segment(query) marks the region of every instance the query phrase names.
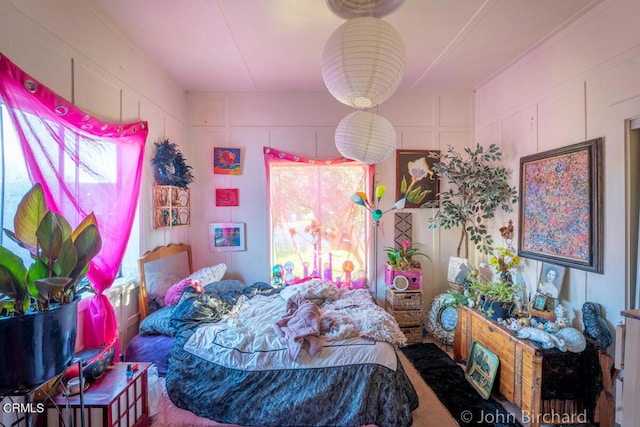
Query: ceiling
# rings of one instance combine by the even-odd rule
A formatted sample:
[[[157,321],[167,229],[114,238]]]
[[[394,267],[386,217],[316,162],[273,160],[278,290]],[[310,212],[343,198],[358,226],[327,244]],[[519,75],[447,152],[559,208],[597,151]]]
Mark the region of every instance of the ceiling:
[[[335,29],[345,21],[332,13],[324,0],[86,0],[125,34],[147,55],[173,78],[178,85],[189,91],[309,91],[326,90],[321,76],[321,55],[326,42]],[[399,90],[417,92],[473,90],[504,68],[566,26],[603,0],[407,0],[398,10],[383,18],[400,33],[406,48],[406,69]]]

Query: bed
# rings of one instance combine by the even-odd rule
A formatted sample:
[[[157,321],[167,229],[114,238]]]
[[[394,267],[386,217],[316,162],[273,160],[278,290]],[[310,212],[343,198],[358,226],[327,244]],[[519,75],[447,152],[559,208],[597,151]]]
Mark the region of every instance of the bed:
[[[394,347],[405,344],[404,336],[392,317],[373,303],[366,290],[343,290],[321,279],[312,279],[293,286],[278,288],[264,282],[245,284],[221,277],[207,276],[204,280],[217,279],[203,285],[201,290],[185,286],[176,304],[147,311],[158,298],[158,289],[151,290],[149,284],[160,278],[166,284],[197,273],[193,272],[189,245],[168,245],[146,254],[140,261],[141,280],[140,303],[145,320],[141,321],[141,334],[134,338],[126,351],[125,360],[152,361],[164,377],[165,392],[174,406],[222,424],[274,426],[410,426],[413,421],[411,412],[419,405],[417,395],[398,358]]]

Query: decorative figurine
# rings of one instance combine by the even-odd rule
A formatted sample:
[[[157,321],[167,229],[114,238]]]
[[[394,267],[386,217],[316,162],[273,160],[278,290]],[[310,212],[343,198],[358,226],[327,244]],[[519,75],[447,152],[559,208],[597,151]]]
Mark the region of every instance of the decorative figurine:
[[[278,264],[277,264],[272,267],[272,282],[274,286],[280,286],[284,285],[284,282],[282,277],[283,269],[282,265]]]
[[[600,305],[596,303],[586,302],[582,308],[584,331],[587,341],[592,343],[597,349],[605,349],[611,345],[612,341],[612,335],[604,319],[601,315]]]

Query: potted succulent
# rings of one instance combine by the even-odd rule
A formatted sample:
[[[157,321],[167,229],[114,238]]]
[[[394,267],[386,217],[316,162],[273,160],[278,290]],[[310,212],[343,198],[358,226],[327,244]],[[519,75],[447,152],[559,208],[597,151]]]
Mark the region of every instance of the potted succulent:
[[[469,257],[469,239],[473,242],[478,250],[486,254],[492,251],[493,240],[484,222],[494,217],[496,210],[500,208],[507,212],[511,212],[511,205],[517,203],[517,189],[509,184],[509,170],[496,164],[502,159],[502,154],[498,146],[491,144],[487,150],[478,143],[475,149],[465,148],[463,154],[458,152],[451,146],[443,153],[432,153],[431,157],[439,159],[432,168],[438,177],[453,185],[451,189],[439,193],[439,201],[427,202],[426,207],[433,207],[438,209],[434,217],[430,219],[429,226],[433,228],[440,226],[446,229],[460,227],[460,236],[455,256],[460,257],[461,249],[464,243],[465,253],[464,259]]]
[[[102,243],[94,214],[89,214],[74,230],[63,216],[48,209],[42,186],[36,183],[20,202],[14,220],[14,231],[3,230],[8,237],[29,252],[33,261],[27,269],[21,257],[4,247],[0,246],[0,336],[7,338],[0,341],[0,395],[34,386],[52,378],[68,367],[73,357],[76,331],[77,303],[76,292],[89,267],[89,261],[100,251]]]

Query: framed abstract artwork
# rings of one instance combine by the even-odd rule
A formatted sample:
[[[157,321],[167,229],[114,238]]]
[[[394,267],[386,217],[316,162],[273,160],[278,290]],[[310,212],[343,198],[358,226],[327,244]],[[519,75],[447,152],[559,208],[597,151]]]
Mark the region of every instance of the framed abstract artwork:
[[[240,149],[234,148],[226,148],[214,147],[214,174],[241,175],[241,154]]]
[[[396,201],[402,198],[406,198],[405,208],[419,208],[424,206],[427,201],[438,201],[439,181],[431,167],[440,160],[428,156],[431,153],[439,153],[439,150],[396,150]]]
[[[245,223],[210,223],[209,226],[210,251],[245,251]]]
[[[602,184],[602,139],[598,138],[576,144],[520,158],[520,222],[518,255],[555,264],[599,273],[603,273],[603,235],[602,212],[603,203]]]
[[[238,188],[230,189],[225,188],[225,189],[220,188],[215,190],[215,194],[216,206],[223,207],[228,207],[239,206],[239,192]]]

